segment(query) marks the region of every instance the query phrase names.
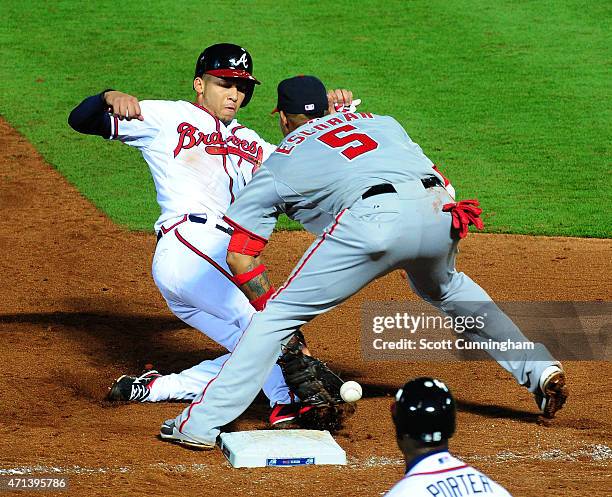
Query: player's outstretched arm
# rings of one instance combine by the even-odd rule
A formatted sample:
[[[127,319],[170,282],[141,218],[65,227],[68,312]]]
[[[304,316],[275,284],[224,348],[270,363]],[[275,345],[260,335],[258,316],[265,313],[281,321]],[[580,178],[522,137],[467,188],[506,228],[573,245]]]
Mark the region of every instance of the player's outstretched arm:
[[[234,281],[256,309],[261,311],[265,306],[266,302],[274,291],[274,289],[269,279],[266,268],[258,257],[237,252],[229,251],[227,255],[227,263],[234,276]]]
[[[80,104],[71,111],[68,120],[68,124],[76,131],[81,133],[101,136],[106,138],[110,137],[111,131],[111,127],[110,116],[107,111],[108,107],[104,99],[104,92],[85,98]]]
[[[266,269],[259,258],[266,245],[278,218],[279,206],[287,202],[278,193],[274,176],[266,166],[254,175],[253,179],[229,208],[223,219],[234,229],[228,246],[226,260],[230,269],[234,275],[233,280],[249,300],[256,310],[262,310],[275,290],[270,283]]]
[[[120,92],[112,90],[106,90],[101,93],[85,98],[78,106],[73,109],[68,118],[68,123],[74,130],[84,134],[98,135],[106,138],[110,137],[111,131],[111,121],[109,110],[120,119],[126,118],[129,119],[133,118],[141,120],[144,119],[141,113],[140,106],[136,97]]]

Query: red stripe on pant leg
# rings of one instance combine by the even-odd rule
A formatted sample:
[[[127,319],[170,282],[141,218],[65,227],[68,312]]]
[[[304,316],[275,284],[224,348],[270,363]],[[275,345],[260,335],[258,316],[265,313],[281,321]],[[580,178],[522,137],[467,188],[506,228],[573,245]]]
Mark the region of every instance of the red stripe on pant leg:
[[[187,417],[181,424],[178,430],[180,432],[182,432],[184,426],[190,417],[193,406],[201,403],[209,386],[216,380],[225,366],[231,358],[233,354],[237,349],[252,321],[252,317],[251,320],[244,330],[235,346],[233,351],[231,351],[228,358],[221,367],[219,371],[215,377],[211,379],[204,389],[200,398],[197,402],[193,402],[188,409]]]
[[[188,409],[188,413],[187,417],[181,424],[178,430],[181,433],[184,427],[184,426],[189,419],[191,415],[191,411],[194,405],[199,404],[201,403],[208,388],[217,378],[223,368],[225,364],[225,362],[219,371],[219,373],[212,379],[211,379],[204,389],[200,398],[197,402],[192,402]]]
[[[225,366],[231,359],[234,353],[238,348],[243,338],[246,334],[253,319],[247,326],[243,332],[234,349],[226,361],[220,369],[218,374],[207,384],[203,391],[200,399],[196,402],[192,403],[188,409],[187,418],[180,424],[179,431],[181,433],[186,423],[190,419],[191,411],[194,405],[200,404],[203,400],[208,387],[216,380]],[[314,248],[291,278],[287,282],[273,297],[277,295],[282,289],[286,288],[304,266],[307,261],[318,248],[325,239],[326,235],[332,234],[338,224],[341,217],[347,209],[342,210],[336,218],[335,223],[332,227],[329,232],[324,233],[321,240]],[[181,236],[176,229],[177,238]],[[198,253],[196,248],[195,250],[197,254]]]
[[[153,385],[158,378],[162,376],[158,376],[149,382],[146,386],[146,388],[150,391]]]
[[[182,219],[175,223],[171,226],[167,228],[165,228],[162,224],[161,229],[161,230],[164,235],[168,233],[173,229],[179,225],[187,221],[189,215],[185,214]]]
[[[283,290],[289,286],[289,285],[295,278],[315,252],[321,245],[325,239],[327,235],[331,235],[339,223],[339,221],[342,216],[347,209],[344,209],[339,213],[335,219],[335,223],[329,231],[324,233],[321,239],[318,244],[314,247],[295,272],[291,276],[277,291],[270,299],[271,300],[277,297],[281,292]]]
[[[233,276],[229,273],[215,261],[211,258],[199,250],[185,239],[176,229],[174,232],[178,240],[184,245],[199,256],[204,259],[212,265],[234,284],[233,280]]]

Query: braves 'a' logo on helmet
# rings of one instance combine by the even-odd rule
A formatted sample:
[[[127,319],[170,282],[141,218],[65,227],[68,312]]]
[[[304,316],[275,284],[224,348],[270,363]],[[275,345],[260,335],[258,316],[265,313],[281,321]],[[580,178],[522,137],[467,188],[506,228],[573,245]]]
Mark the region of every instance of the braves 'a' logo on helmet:
[[[235,58],[230,58],[229,61],[232,66],[236,67],[241,64],[242,64],[245,69],[249,67],[247,58],[247,54],[245,51],[237,61]]]

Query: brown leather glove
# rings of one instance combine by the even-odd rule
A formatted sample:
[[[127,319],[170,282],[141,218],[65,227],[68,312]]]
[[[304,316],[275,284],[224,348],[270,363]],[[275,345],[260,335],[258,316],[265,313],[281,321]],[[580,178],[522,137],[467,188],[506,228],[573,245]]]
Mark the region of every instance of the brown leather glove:
[[[303,349],[305,345],[303,341],[303,335],[299,334],[291,339],[283,349],[283,353],[277,362],[280,366],[289,389],[298,396],[302,404],[319,407],[328,406],[334,406],[344,402],[340,395],[340,388],[343,383],[342,379],[332,372],[326,364],[311,356],[304,354]]]

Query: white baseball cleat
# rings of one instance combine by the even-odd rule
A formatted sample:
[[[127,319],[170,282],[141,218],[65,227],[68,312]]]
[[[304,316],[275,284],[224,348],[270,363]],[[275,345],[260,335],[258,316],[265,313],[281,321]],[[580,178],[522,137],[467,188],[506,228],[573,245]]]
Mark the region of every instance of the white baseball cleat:
[[[192,449],[201,450],[210,450],[215,448],[215,443],[209,443],[196,440],[180,432],[176,427],[174,419],[167,419],[161,426],[159,435],[162,440],[179,444]]]
[[[561,409],[569,396],[569,390],[566,384],[564,372],[557,366],[550,366],[544,370],[539,381],[539,391],[535,393],[536,402],[541,410],[544,418],[552,419],[555,415],[557,411]]]

